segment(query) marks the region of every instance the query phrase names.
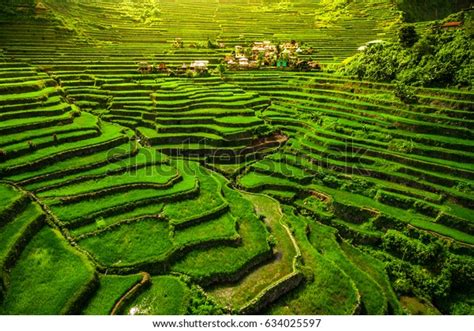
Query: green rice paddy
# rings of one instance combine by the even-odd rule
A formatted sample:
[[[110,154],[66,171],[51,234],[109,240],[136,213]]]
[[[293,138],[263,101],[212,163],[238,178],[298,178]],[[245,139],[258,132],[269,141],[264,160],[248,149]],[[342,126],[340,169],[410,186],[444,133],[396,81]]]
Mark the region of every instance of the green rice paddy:
[[[474,92],[469,88],[413,88],[417,101],[409,105],[399,100],[396,84],[368,81],[336,72],[339,65],[372,40],[395,41],[402,18],[393,0],[344,0],[342,8],[323,0],[149,0],[138,2],[120,0],[12,1],[0,7],[0,314],[81,314],[96,315],[119,314],[274,314],[297,315],[343,314],[472,314],[474,274]],[[323,70],[305,72],[273,68],[219,71],[221,62],[238,46],[266,40],[273,42],[298,41],[314,51],[300,58],[319,62]],[[170,74],[159,69],[146,74],[137,70],[142,62],[158,67],[162,63],[174,70],[198,60],[209,61],[209,75]],[[174,47],[177,37],[183,41],[183,48]]]

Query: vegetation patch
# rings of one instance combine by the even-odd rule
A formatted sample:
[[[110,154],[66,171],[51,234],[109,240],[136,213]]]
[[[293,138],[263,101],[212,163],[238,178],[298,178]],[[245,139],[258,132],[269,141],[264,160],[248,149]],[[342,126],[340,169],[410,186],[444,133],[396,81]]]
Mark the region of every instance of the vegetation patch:
[[[383,0],[254,0],[250,1],[130,0],[59,1],[4,0],[0,7],[0,314],[304,314],[473,314],[474,183],[472,62],[473,12],[467,1]]]
[[[191,292],[185,283],[178,278],[173,276],[157,276],[151,278],[151,286],[126,307],[124,313],[131,315],[181,315],[186,313],[189,303],[191,295]]]
[[[85,256],[72,249],[68,244],[63,241],[59,232],[46,227],[37,234],[30,242],[21,255],[10,276],[10,285],[1,307],[3,314],[42,314],[46,315],[57,314],[77,313],[81,303],[94,291],[98,284],[98,280],[94,267]]]

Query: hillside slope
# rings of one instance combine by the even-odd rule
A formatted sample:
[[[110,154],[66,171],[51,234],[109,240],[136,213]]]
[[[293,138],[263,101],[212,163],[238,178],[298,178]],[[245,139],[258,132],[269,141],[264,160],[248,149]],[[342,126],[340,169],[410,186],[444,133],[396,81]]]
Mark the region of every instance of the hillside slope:
[[[371,40],[396,40],[401,17],[392,0],[327,1],[299,0],[163,0],[159,1],[103,0],[50,0],[34,1],[12,0],[2,3],[0,18],[0,273],[0,313],[57,314],[69,313],[132,314],[163,313],[190,314],[473,314],[474,253],[474,92],[456,88],[412,87],[408,103],[395,84],[335,73],[332,69]],[[278,67],[232,70],[218,65],[238,46],[265,40],[287,42],[294,40],[314,48],[314,53],[300,56],[318,61],[321,69],[307,72]],[[209,60],[209,74],[178,70],[197,60]],[[381,63],[376,61],[371,70],[380,72]],[[174,70],[160,70],[160,63]]]

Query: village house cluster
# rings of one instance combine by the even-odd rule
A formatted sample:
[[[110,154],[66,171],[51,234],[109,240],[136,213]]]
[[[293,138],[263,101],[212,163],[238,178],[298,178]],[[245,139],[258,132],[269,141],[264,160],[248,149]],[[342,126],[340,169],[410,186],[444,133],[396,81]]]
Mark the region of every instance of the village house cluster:
[[[322,70],[321,66],[318,62],[311,59],[305,59],[304,55],[311,55],[315,51],[310,47],[303,47],[297,42],[293,40],[290,42],[275,44],[270,41],[263,41],[255,42],[249,47],[237,45],[231,53],[225,56],[221,64],[230,70],[248,70],[264,68],[276,68],[301,71]],[[185,63],[172,69],[167,67],[165,63],[161,63],[155,66],[145,62],[138,63],[138,71],[142,74],[149,74],[155,72],[167,73],[171,75],[184,75],[188,74],[199,75],[204,75],[209,74],[209,60],[195,60],[189,64]],[[183,41],[178,37],[173,43],[173,47],[180,48],[184,45]]]
[[[313,61],[307,61],[301,60],[300,56],[304,54],[312,54],[314,49],[300,47],[299,43],[293,40],[287,43],[275,44],[269,41],[254,42],[251,47],[245,47],[237,45],[232,53],[226,56],[224,60],[229,69],[237,70],[238,69],[255,69],[263,67],[291,68],[296,69],[302,68],[311,69],[313,65],[316,68],[320,68],[319,64]]]

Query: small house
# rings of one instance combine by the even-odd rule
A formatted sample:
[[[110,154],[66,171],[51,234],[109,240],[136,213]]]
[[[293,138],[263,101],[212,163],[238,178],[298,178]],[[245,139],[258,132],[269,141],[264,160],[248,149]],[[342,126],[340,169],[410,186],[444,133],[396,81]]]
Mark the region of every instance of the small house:
[[[239,59],[238,57],[238,62],[240,67],[245,67],[245,68],[249,66],[249,62],[248,58],[244,57],[240,57]]]
[[[255,54],[263,53],[268,54],[268,53],[276,51],[276,46],[274,45],[269,41],[265,41],[261,42],[255,42],[253,43],[252,52]]]
[[[142,61],[138,63],[138,67],[137,71],[141,73],[142,74],[149,74],[153,72],[153,66],[147,62],[146,61]]]
[[[256,61],[250,61],[248,64],[248,68],[251,69],[255,69],[259,68],[259,63]]]
[[[192,70],[199,72],[207,71],[208,69],[208,67],[209,61],[205,60],[198,60],[191,63],[190,68]]]
[[[256,42],[253,44],[252,51],[255,55],[256,54],[262,53],[266,51],[266,48],[262,42]]]
[[[167,72],[168,70],[168,69],[165,63],[163,62],[161,63],[160,64],[156,66],[157,71],[160,72]]]

